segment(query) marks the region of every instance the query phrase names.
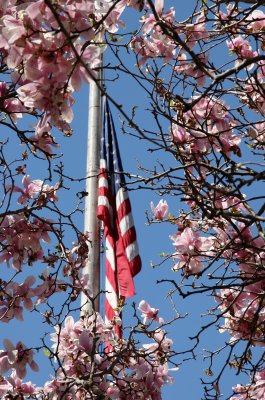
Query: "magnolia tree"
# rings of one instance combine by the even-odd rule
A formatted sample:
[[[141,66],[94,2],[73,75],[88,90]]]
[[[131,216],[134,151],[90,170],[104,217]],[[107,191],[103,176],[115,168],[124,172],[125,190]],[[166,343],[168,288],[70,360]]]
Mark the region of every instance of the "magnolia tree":
[[[222,392],[221,382],[226,369],[248,375],[249,383],[243,386],[236,383],[228,398],[235,400],[260,400],[265,398],[264,334],[265,330],[264,211],[264,196],[258,189],[264,178],[263,154],[265,129],[263,118],[265,112],[264,89],[265,62],[264,47],[265,15],[261,8],[263,1],[225,2],[221,1],[195,2],[192,14],[181,22],[170,1],[110,0],[47,0],[31,1],[1,0],[0,4],[1,104],[1,125],[8,138],[1,142],[1,175],[2,181],[0,230],[2,271],[0,305],[0,321],[7,324],[14,319],[22,320],[26,310],[40,314],[52,333],[49,341],[46,333],[42,338],[42,346],[26,345],[5,339],[0,354],[0,391],[2,399],[160,399],[162,386],[172,382],[170,369],[177,369],[176,356],[194,357],[202,333],[214,325],[231,336],[219,349],[208,353],[207,379],[203,379],[206,399],[218,399]],[[76,204],[67,211],[59,198],[74,179],[66,174],[59,156],[61,135],[72,136],[74,94],[83,83],[95,80],[101,54],[109,49],[102,67],[113,81],[125,77],[138,85],[145,100],[142,113],[135,105],[131,111],[121,106],[119,99],[112,98],[101,81],[96,80],[98,87],[117,108],[123,120],[123,131],[149,143],[153,152],[159,153],[159,163],[152,169],[142,166],[139,175],[130,175],[129,187],[149,188],[164,197],[157,205],[152,203],[148,222],[172,224],[176,232],[171,236],[173,254],[165,254],[165,262],[169,263],[176,274],[165,280],[171,287],[170,296],[179,300],[195,295],[212,297],[211,322],[198,329],[192,347],[177,353],[165,330],[179,315],[166,323],[144,299],[134,310],[135,325],[125,330],[122,340],[114,334],[118,318],[106,325],[98,312],[78,318],[78,297],[82,291],[93,302],[89,279],[82,271],[89,256],[89,233],[82,231],[79,215],[83,210],[84,189],[79,189]],[[33,354],[43,348],[54,369],[53,377],[40,388],[25,379],[28,368],[39,371]],[[31,165],[43,172],[39,179],[32,179],[28,172]],[[218,372],[214,371],[215,359],[225,353],[224,360]],[[152,123],[146,128],[142,114],[152,116]],[[125,27],[127,8],[134,16]],[[182,210],[178,212],[177,199],[183,202]],[[169,213],[166,195],[172,205]]]

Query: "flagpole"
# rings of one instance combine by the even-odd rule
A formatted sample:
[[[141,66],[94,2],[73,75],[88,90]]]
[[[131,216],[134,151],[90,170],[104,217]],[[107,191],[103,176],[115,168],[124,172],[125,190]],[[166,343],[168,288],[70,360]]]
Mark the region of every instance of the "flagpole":
[[[101,91],[94,81],[90,83],[89,95],[88,118],[88,139],[86,173],[86,192],[88,193],[85,199],[84,226],[84,231],[89,233],[89,255],[87,263],[83,270],[83,275],[88,274],[89,284],[92,290],[92,297],[95,298],[94,302],[90,301],[88,297],[82,291],[81,298],[81,315],[91,315],[95,311],[99,312],[100,302],[100,298],[99,294],[100,290],[100,233],[99,222],[97,218],[98,190],[98,176],[100,164],[100,136],[102,125]],[[98,68],[95,72],[95,80],[98,81],[101,79],[102,64],[102,57]]]

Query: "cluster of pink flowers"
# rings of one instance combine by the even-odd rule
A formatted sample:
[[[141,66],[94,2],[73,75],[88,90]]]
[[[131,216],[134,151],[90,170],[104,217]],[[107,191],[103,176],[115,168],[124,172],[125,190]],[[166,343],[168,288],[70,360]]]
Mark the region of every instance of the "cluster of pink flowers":
[[[258,34],[263,34],[263,33],[265,29],[265,15],[263,11],[261,10],[254,10],[249,14],[245,20],[247,24],[247,28],[248,32]]]
[[[206,42],[209,40],[209,33],[206,26],[206,19],[204,13],[200,13],[196,18],[194,23],[187,24],[183,24],[180,29],[180,33],[181,32],[185,34],[185,41],[189,48],[193,49],[196,44],[199,40],[202,40]]]
[[[175,234],[170,237],[173,242],[175,249],[173,256],[179,260],[172,269],[175,271],[182,269],[186,276],[193,274],[199,274],[203,267],[203,261],[208,258],[212,256],[214,252],[216,239],[213,236],[205,237],[199,234],[194,228],[190,227],[186,227],[185,229],[179,231]]]
[[[191,59],[190,55],[185,52],[183,47],[176,60],[176,66],[174,67],[174,71],[182,74],[187,77],[192,78],[195,80],[197,86],[200,87],[204,86],[207,76],[204,69],[208,61],[208,54],[200,52],[197,56],[198,60],[198,63],[196,63]],[[198,41],[203,40],[201,41],[207,42],[209,39],[209,32],[207,32],[205,15],[202,13],[197,16],[197,17],[194,23],[190,24],[177,25],[176,31],[180,34],[183,40],[190,50],[192,50]]]
[[[197,203],[203,203],[207,209],[207,206],[216,210],[219,210],[237,213],[247,211],[244,202],[245,196],[241,201],[238,197],[230,195],[231,187],[228,186],[226,187],[219,185],[215,185],[214,189],[210,190],[206,193],[202,193],[202,195],[199,193],[196,194],[196,198],[194,200],[194,195],[191,193],[187,193],[186,198],[186,202],[192,210],[197,208]]]
[[[256,9],[247,14],[245,18],[243,20],[239,20],[238,26],[240,28],[244,27],[249,35],[249,33],[254,33],[257,38],[260,35],[261,38],[265,28],[265,15],[263,11],[261,10]],[[229,8],[233,14],[236,15],[237,13],[235,5],[230,5],[226,7],[229,11]],[[232,15],[231,12],[230,15]]]
[[[27,203],[31,199],[38,197],[38,205],[42,205],[48,201],[54,202],[58,200],[56,193],[59,185],[57,184],[54,186],[50,186],[46,184],[41,180],[37,179],[38,180],[31,180],[29,175],[25,175],[22,180],[22,183],[24,187],[22,190],[19,186],[14,186],[12,190],[21,194],[18,199],[18,203],[23,205]]]
[[[226,244],[228,240],[233,242],[233,246],[231,246],[229,251],[225,251],[225,257],[236,262],[239,268],[239,276],[242,280],[242,287],[221,290],[216,298],[220,305],[219,307],[222,312],[225,319],[225,324],[222,330],[227,329],[234,340],[242,339],[245,340],[250,340],[253,345],[264,345],[265,309],[264,293],[265,289],[265,276],[264,272],[265,258],[265,242],[261,237],[255,238],[250,229],[242,224],[236,228],[241,230],[240,238],[236,231],[231,230],[225,233],[218,229],[218,239]],[[249,243],[247,247],[245,243]]]
[[[51,118],[51,115],[44,113],[44,114],[39,120],[36,126],[35,127],[35,135],[29,138],[30,143],[32,143],[34,150],[40,150],[44,152],[48,155],[52,155],[53,153],[52,147],[57,148],[59,147],[54,138],[51,134],[52,127],[50,122]]]
[[[183,185],[185,200],[190,209],[186,219],[176,218],[173,223],[179,227],[177,233],[171,236],[174,247],[175,270],[182,270],[185,277],[200,274],[207,262],[217,259],[238,267],[237,273],[238,283],[216,294],[217,307],[224,318],[224,325],[219,329],[230,332],[232,344],[241,339],[250,341],[251,345],[264,345],[265,313],[264,289],[265,241],[261,236],[256,237],[244,218],[248,212],[244,199],[228,193],[231,188],[213,185],[209,178],[211,167],[224,171],[219,163],[223,158],[228,165],[232,154],[239,156],[241,139],[234,131],[239,125],[234,120],[226,103],[218,93],[221,73],[208,60],[215,45],[203,46],[211,39],[223,42],[222,35],[229,32],[227,47],[234,56],[236,68],[247,60],[247,78],[234,90],[243,103],[255,111],[264,114],[265,104],[263,92],[265,73],[265,64],[263,60],[257,62],[255,74],[251,75],[253,58],[260,56],[259,40],[263,40],[265,25],[265,14],[259,10],[243,13],[238,20],[238,5],[228,5],[226,14],[220,7],[215,15],[222,31],[208,30],[209,16],[199,11],[182,24],[175,21],[175,9],[164,12],[164,0],[154,0],[155,16],[149,3],[146,7],[142,20],[141,35],[132,37],[131,46],[141,67],[154,58],[171,65],[172,86],[157,92],[169,102],[170,109],[176,111],[170,130],[170,145],[176,156],[181,158],[185,172],[195,179],[193,172],[200,170],[193,192]],[[71,133],[73,93],[81,88],[82,82],[91,82],[105,44],[105,32],[116,33],[121,22],[120,17],[127,4],[139,11],[143,2],[139,0],[123,0],[116,2],[109,0],[42,0],[32,1],[0,0],[0,48],[2,61],[10,75],[10,84],[0,81],[1,110],[10,117],[12,124],[26,112],[38,118],[33,136],[25,139],[32,152],[41,151],[49,158],[58,146],[52,134],[53,125],[67,134]],[[5,350],[0,352],[0,375],[12,370],[11,376],[0,380],[0,395],[3,399],[31,397],[47,399],[92,399],[104,396],[115,399],[161,399],[161,387],[173,381],[169,374],[168,361],[171,354],[172,340],[167,337],[158,309],[152,307],[144,300],[139,305],[143,323],[132,331],[149,342],[136,347],[134,339],[118,339],[112,325],[105,324],[98,314],[75,321],[70,315],[65,320],[65,325],[60,324],[52,336],[54,344],[50,356],[60,361],[56,376],[41,389],[28,382],[23,384],[27,366],[36,371],[38,367],[33,358],[33,351],[19,341],[15,347],[9,340],[5,341]],[[89,278],[80,274],[88,259],[88,234],[80,235],[71,250],[65,248],[44,256],[43,243],[49,242],[54,223],[45,219],[31,218],[29,202],[41,208],[49,202],[56,202],[59,185],[50,186],[41,180],[31,180],[30,175],[24,175],[21,186],[14,185],[8,188],[8,193],[19,193],[18,202],[26,211],[7,213],[0,224],[1,262],[12,265],[16,272],[21,272],[22,266],[40,260],[51,267],[59,260],[62,268],[52,272],[49,266],[40,276],[42,283],[34,287],[36,280],[30,275],[21,283],[1,281],[0,320],[5,323],[14,318],[23,320],[23,309],[31,310],[56,292],[70,288],[71,300],[75,300],[81,291],[90,294]],[[235,396],[231,400],[259,400],[265,397],[265,373],[263,369],[254,375],[252,385],[234,387]],[[254,148],[262,149],[264,145],[264,122],[259,122],[248,128],[246,135]],[[174,82],[192,83],[190,103],[176,101],[173,90]],[[168,217],[168,203],[161,199],[156,206],[151,202],[152,217],[160,222]],[[205,94],[200,89],[211,78],[214,86],[209,86]],[[213,152],[215,158],[213,165],[210,159]],[[67,281],[60,280],[61,271]],[[204,178],[207,186],[200,186]],[[154,87],[159,80],[154,76]]]
[[[20,213],[21,214],[6,215],[2,221],[0,227],[0,234],[1,248],[0,262],[4,262],[9,266],[12,259],[12,267],[17,271],[21,271],[22,265],[26,263],[30,265],[37,260],[41,260],[44,254],[41,244],[41,242],[47,243],[50,241],[49,232],[51,232],[51,221],[44,221],[35,218],[31,223],[24,214]]]
[[[219,23],[223,25],[230,25],[233,20],[231,28],[231,32],[238,33],[244,28],[248,34],[253,33],[256,35],[262,35],[264,31],[265,27],[265,15],[263,11],[257,9],[247,13],[244,19],[238,17],[238,9],[241,13],[242,8],[235,4],[228,4],[226,7],[227,13],[220,10],[216,13]],[[236,24],[234,23],[238,19]]]
[[[15,369],[14,369],[11,374],[7,379],[1,378],[0,385],[0,395],[2,399],[7,399],[8,397],[20,399],[29,398],[34,395],[38,392],[35,386],[31,382],[27,382],[23,383],[21,379],[18,376]]]
[[[178,62],[174,69],[175,72],[180,73],[188,77],[194,78],[195,79],[198,86],[199,87],[203,87],[205,83],[207,76],[205,72],[200,68],[198,66],[194,61],[188,61],[188,57],[183,51],[178,57]],[[198,58],[201,64],[205,65],[208,61],[208,55],[203,53],[198,55]]]
[[[259,10],[255,10],[246,15],[243,19],[237,19],[237,13],[238,13],[237,9],[234,5],[228,4],[227,9],[228,13],[219,12],[218,19],[221,24],[228,27],[233,19],[233,27],[231,27],[233,34],[227,42],[227,46],[231,53],[236,55],[235,66],[241,65],[242,61],[249,60],[262,54],[263,46],[260,48],[257,47],[258,41],[256,39],[263,39],[265,27],[265,15],[263,11]],[[243,102],[247,104],[249,108],[264,115],[265,109],[264,96],[262,93],[262,88],[264,85],[265,70],[264,65],[264,61],[261,60],[255,63],[255,68],[257,72],[257,75],[248,77],[245,81],[244,90],[239,90],[238,95]],[[253,43],[257,48],[253,51],[250,39],[251,35],[252,33],[256,40]],[[254,68],[254,64],[249,64],[246,69],[249,71]],[[238,23],[235,23],[236,18]]]
[[[178,260],[173,269],[182,270],[185,276],[201,274],[205,265],[221,253],[223,260],[238,266],[238,273],[239,282],[238,286],[222,289],[216,296],[216,301],[220,303],[219,308],[225,321],[224,325],[219,329],[229,331],[233,341],[244,340],[250,340],[253,345],[264,345],[265,307],[264,295],[265,285],[264,267],[265,263],[265,243],[264,239],[254,234],[249,226],[242,222],[234,220],[232,226],[225,217],[226,214],[245,216],[248,211],[245,205],[245,197],[240,199],[230,195],[230,188],[218,186],[206,194],[201,195],[197,192],[196,199],[192,198],[192,193],[187,196],[187,204],[195,211],[200,203],[205,206],[205,214],[202,221],[192,221],[192,219],[176,220],[179,229],[177,233],[171,236],[175,250],[172,257]]]
[[[263,116],[265,112],[265,99],[261,89],[264,85],[265,79],[265,71],[264,64],[262,64],[259,70],[260,73],[258,74],[257,78],[251,77],[250,78],[246,80],[246,83],[244,87],[245,91],[241,94],[239,96],[243,102],[247,104],[248,105],[250,109],[252,109],[256,112],[261,113]]]
[[[120,2],[109,12],[112,3],[106,0],[99,2],[80,0],[74,2],[70,0],[64,1],[51,2],[51,8],[44,0],[15,2],[8,0],[2,8],[0,35],[0,49],[4,56],[3,60],[12,73],[12,80],[16,90],[17,98],[5,99],[4,108],[14,119],[20,116],[20,112],[30,112],[36,109],[46,113],[36,126],[36,134],[33,140],[36,148],[50,153],[49,145],[55,145],[53,138],[47,132],[45,139],[39,130],[47,125],[47,121],[68,134],[71,130],[69,125],[73,118],[72,105],[74,101],[72,96],[73,92],[79,90],[83,81],[88,82],[93,78],[93,69],[98,63],[101,50],[100,44],[104,41],[104,30],[116,32],[120,23],[119,18],[127,3],[126,1]],[[3,95],[7,87],[2,81],[1,91]],[[60,23],[55,16],[56,12],[60,17]],[[72,40],[73,46],[70,45],[68,34]],[[103,22],[99,28],[101,19]]]
[[[238,154],[239,150],[239,146],[241,141],[240,137],[233,132],[234,120],[230,117],[228,108],[224,101],[219,99],[204,97],[197,102],[191,110],[181,115],[178,113],[175,117],[177,123],[173,123],[171,128],[172,140],[176,145],[183,156],[194,159],[196,155],[198,159],[204,155],[208,154],[213,149],[218,152],[224,152],[228,157],[231,152]]]
[[[79,235],[79,242],[74,244],[72,250],[65,249],[65,253],[63,259],[65,266],[63,270],[64,276],[68,278],[64,281],[60,279],[56,273],[51,273],[49,267],[43,272],[39,276],[42,282],[36,286],[34,286],[36,279],[32,276],[28,276],[22,283],[18,283],[13,280],[9,282],[1,280],[0,318],[1,322],[8,322],[14,318],[18,320],[23,320],[23,313],[24,309],[32,311],[34,307],[45,301],[52,295],[57,292],[70,288],[72,295],[77,297],[84,289],[89,295],[91,292],[88,276],[83,276],[80,270],[86,263],[88,256],[88,234]],[[43,244],[50,242],[50,233],[56,228],[53,228],[53,221],[35,217],[32,220],[27,213],[22,212],[5,216],[1,223],[0,230],[1,250],[0,261],[4,263],[8,266],[12,263],[12,267],[19,273],[25,264],[31,265],[37,261],[41,261],[53,267],[58,260],[58,256],[50,254],[47,256],[44,251]],[[57,201],[57,190],[59,185],[50,186],[46,184],[41,180],[31,180],[30,175],[24,175],[22,181],[23,187],[9,185],[6,189],[10,192],[16,192],[20,194],[17,200],[19,204],[26,205],[31,199],[35,202],[37,209],[41,208],[49,201],[53,202]],[[22,169],[22,173],[25,173],[25,168]]]
[[[1,292],[2,294],[0,302],[0,318],[1,322],[8,322],[12,319],[15,318],[19,320],[23,320],[23,312],[24,308],[30,311],[33,309],[33,303],[32,298],[36,295],[35,291],[32,287],[36,280],[34,276],[28,276],[23,283],[19,284],[13,281],[9,282],[1,281]]]
[[[259,372],[255,374],[254,380],[254,384],[244,386],[239,384],[235,387],[233,387],[233,390],[236,396],[232,396],[230,400],[263,400],[265,397],[265,369],[264,369]]]
[[[59,369],[58,373],[55,379],[45,385],[44,392],[56,399],[69,387],[69,400],[79,395],[92,400],[94,393],[105,393],[111,398],[121,398],[125,396],[131,399],[139,399],[139,392],[146,399],[161,399],[161,387],[167,383],[172,382],[172,378],[168,374],[167,358],[171,351],[172,341],[166,337],[166,332],[159,327],[153,330],[151,336],[154,343],[148,343],[137,349],[132,346],[132,342],[128,342],[124,339],[120,340],[116,337],[113,327],[104,323],[100,315],[96,313],[90,317],[76,322],[72,317],[67,317],[65,321],[65,327],[58,327],[56,333],[52,334],[53,346],[53,352],[57,354],[63,364],[63,370]],[[148,318],[155,319],[150,314],[151,307],[145,302],[141,302],[140,307],[149,310]],[[111,352],[103,348],[106,343],[111,344]],[[85,383],[88,379],[91,387],[87,391]]]
[[[265,303],[263,299],[265,287],[265,280],[264,280],[255,284],[245,286],[242,290],[237,288],[233,289],[222,289],[220,293],[216,297],[216,299],[220,304],[219,308],[222,312],[225,319],[225,324],[220,329],[221,332],[228,330],[233,340],[243,339],[244,340],[250,340],[253,345],[260,345],[264,346],[265,309]]]
[[[74,287],[76,292],[78,293],[85,288],[86,284],[80,285],[84,281],[80,280],[79,289],[77,291],[77,286],[73,277],[70,277],[72,281],[68,282],[58,279],[57,277],[50,274],[49,268],[45,268],[47,269],[40,275],[41,283],[33,288],[33,286],[37,279],[33,276],[28,276],[22,283],[18,283],[13,280],[9,282],[2,280],[0,287],[1,291],[0,308],[0,322],[8,322],[14,318],[23,322],[23,313],[24,309],[32,311],[34,307],[46,301],[52,295],[56,292],[59,292],[66,289],[68,286],[72,289]],[[83,280],[87,279],[85,276]]]
[[[12,369],[11,377],[2,379],[0,383],[0,392],[2,398],[14,393],[36,396],[41,394],[42,399],[59,399],[63,397],[69,400],[76,399],[94,399],[95,395],[104,394],[113,399],[127,398],[133,400],[139,399],[139,395],[148,400],[161,400],[161,388],[168,383],[172,383],[173,379],[170,375],[167,360],[171,352],[172,340],[166,337],[166,333],[161,327],[138,331],[142,336],[152,338],[152,343],[145,344],[137,348],[132,340],[118,339],[112,326],[105,324],[100,315],[96,313],[89,317],[76,321],[69,315],[65,320],[64,327],[58,326],[51,336],[53,342],[52,353],[60,362],[61,367],[57,371],[56,377],[45,384],[44,388],[37,388],[29,382],[23,384],[21,379],[25,377],[27,364],[35,371],[39,369],[33,358],[34,353],[20,342],[14,347],[9,340],[5,340],[6,351],[0,352],[0,373],[2,374]],[[144,323],[147,319],[151,320],[149,327],[154,319],[161,324],[163,319],[158,320],[158,310],[153,308],[143,300],[138,307],[144,313]],[[106,343],[111,344],[111,351],[105,348]]]
[[[204,14],[199,14],[194,22],[189,24],[180,24],[175,21],[175,11],[172,6],[168,12],[163,12],[164,4],[164,0],[155,0],[155,9],[159,21],[157,21],[156,16],[151,12],[140,19],[143,24],[141,30],[142,36],[134,36],[131,42],[131,46],[138,58],[138,64],[140,68],[150,59],[162,58],[165,64],[174,59],[176,65],[174,70],[190,77],[194,78],[199,86],[203,86],[205,82],[206,76],[203,68],[199,68],[198,65],[191,61],[188,61],[189,56],[185,54],[183,47],[176,58],[177,48],[176,41],[170,36],[175,34],[179,35],[188,48],[192,49],[200,39],[206,43],[210,37],[206,27],[206,20]],[[208,57],[204,54],[200,54],[198,57],[202,65],[207,63]],[[158,22],[162,22],[169,32],[164,31]],[[150,7],[147,5],[147,9]]]
[[[173,257],[179,260],[172,269],[177,270],[182,270],[185,276],[200,274],[205,264],[213,259],[222,251],[223,259],[238,266],[238,274],[241,284],[235,287],[221,289],[216,296],[216,301],[220,303],[219,308],[224,318],[224,325],[219,328],[221,332],[227,330],[231,336],[232,343],[241,340],[249,340],[253,346],[264,346],[265,308],[264,292],[265,288],[265,276],[264,272],[265,258],[265,241],[260,237],[256,237],[252,234],[251,229],[244,224],[234,221],[234,228],[230,226],[224,218],[219,216],[207,220],[204,225],[204,234],[199,233],[201,227],[197,222],[186,221],[182,227],[179,223],[179,230],[176,234],[171,236],[175,250]],[[242,213],[246,211],[243,203],[238,199],[221,196],[216,198],[212,206],[225,212]],[[192,207],[197,206],[190,201]]]
[[[169,61],[174,57],[175,53],[176,46],[173,40],[168,35],[164,34],[161,28],[157,22],[156,18],[153,13],[148,14],[148,15],[141,18],[141,22],[143,23],[142,29],[141,29],[143,36],[136,36],[132,39],[131,43],[131,47],[139,59],[138,60],[139,67],[141,67],[146,63],[148,59],[163,58],[165,63]],[[164,6],[164,0],[155,0],[155,9],[158,16],[162,21],[167,23],[171,26],[174,22],[175,12],[173,8],[170,8],[165,14],[163,10]]]
[[[198,15],[194,23],[188,24],[178,24],[175,20],[175,11],[172,6],[169,11],[164,12],[164,0],[156,0],[154,5],[158,20],[154,14],[150,12],[147,16],[142,17],[140,21],[144,24],[141,29],[142,36],[136,36],[132,39],[131,46],[135,53],[139,57],[139,67],[143,66],[147,61],[148,59],[163,58],[164,62],[166,63],[174,58],[176,53],[176,43],[169,33],[165,33],[159,24],[161,21],[168,29],[170,34],[172,28],[176,34],[181,35],[182,39],[191,50],[199,40],[207,41],[209,37],[209,34],[206,28],[206,20],[203,14]],[[185,66],[182,71],[186,70],[188,76],[191,76],[197,79],[198,70],[193,73],[191,67],[188,73]],[[181,54],[177,56],[177,61],[180,61],[184,65],[184,55]],[[147,4],[147,10],[149,7]]]
[[[251,46],[248,40],[242,38],[244,37],[241,36],[235,36],[237,37],[233,38],[229,41],[227,41],[227,44],[228,48],[231,52],[236,54],[239,60],[241,59],[242,60],[252,58],[258,55],[257,51],[253,51]]]
[[[80,234],[78,238],[78,242],[73,244],[72,249],[68,252],[67,256],[67,260],[66,264],[63,269],[63,276],[68,277],[72,280],[72,287],[73,293],[72,295],[77,297],[81,291],[85,291],[90,296],[92,292],[89,277],[89,276],[82,271],[87,263],[89,256],[89,249],[88,244],[89,240],[89,236],[88,232],[83,233],[85,234]]]
[[[20,100],[14,97],[10,97],[9,88],[6,82],[0,82],[0,89],[1,107],[11,118],[16,124],[17,120],[17,119],[22,117],[22,113],[26,111],[26,108],[25,108]]]
[[[32,370],[37,371],[39,370],[38,366],[33,359],[34,351],[25,347],[25,346],[22,342],[18,342],[15,347],[8,339],[4,339],[4,343],[6,351],[0,351],[0,370],[2,374],[6,372],[11,369],[14,369],[18,378],[22,379],[25,377],[27,364],[29,365]]]

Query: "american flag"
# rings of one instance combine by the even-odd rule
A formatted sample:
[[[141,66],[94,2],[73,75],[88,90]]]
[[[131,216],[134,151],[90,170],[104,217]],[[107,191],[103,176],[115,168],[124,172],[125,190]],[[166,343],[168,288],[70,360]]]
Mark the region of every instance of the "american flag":
[[[116,134],[108,102],[106,98],[104,108],[103,128],[102,131],[100,155],[99,191],[98,202],[98,218],[103,221],[105,242],[106,242],[106,297],[105,316],[106,322],[112,321],[119,316],[119,307],[121,299],[130,297],[135,294],[135,290],[133,278],[141,269],[141,260],[139,254],[130,202],[127,190],[125,188],[125,181],[122,164],[119,152]],[[121,330],[117,327],[116,332],[121,336]]]

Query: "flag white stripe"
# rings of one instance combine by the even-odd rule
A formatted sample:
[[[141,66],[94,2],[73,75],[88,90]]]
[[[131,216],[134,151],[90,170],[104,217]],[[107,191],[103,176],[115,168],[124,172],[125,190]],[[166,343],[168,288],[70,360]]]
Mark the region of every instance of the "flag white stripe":
[[[113,249],[109,242],[108,238],[106,238],[106,257],[110,265],[113,272],[117,271],[116,270],[115,254]]]
[[[111,205],[110,205],[108,197],[104,196],[98,196],[98,207],[102,206],[106,207],[109,211],[110,215],[110,224],[113,229],[113,210]]]
[[[108,208],[111,213],[111,206],[110,206],[108,198],[105,196],[98,196],[98,206],[104,206]]]
[[[106,169],[107,165],[106,164],[106,160],[104,159],[100,159],[100,169]]]
[[[128,245],[125,251],[126,251],[126,255],[129,262],[131,262],[139,253],[137,242],[136,241],[132,243],[133,244]]]
[[[134,223],[131,212],[129,214],[124,216],[120,221],[119,224],[122,237],[130,228],[134,226]]]
[[[106,277],[105,289],[106,291],[106,297],[109,303],[114,310],[117,309],[118,305],[118,302],[117,295],[114,290],[111,284],[108,279],[108,277]]]
[[[117,193],[116,196],[116,209],[118,210],[120,206],[128,197],[128,193],[124,188],[120,188]]]
[[[106,178],[105,177],[101,177],[99,178],[99,182],[98,184],[99,188],[105,187],[103,188],[108,188],[108,182]]]

